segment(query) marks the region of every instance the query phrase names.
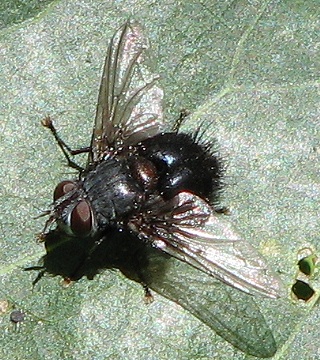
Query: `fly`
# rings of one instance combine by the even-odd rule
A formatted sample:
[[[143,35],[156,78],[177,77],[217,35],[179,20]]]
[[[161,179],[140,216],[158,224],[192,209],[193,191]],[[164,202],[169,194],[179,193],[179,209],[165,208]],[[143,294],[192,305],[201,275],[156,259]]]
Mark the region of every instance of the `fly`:
[[[200,131],[190,134],[178,132],[179,124],[169,131],[163,121],[162,102],[163,92],[157,83],[158,77],[150,70],[148,53],[150,44],[137,23],[128,21],[115,33],[110,42],[103,70],[93,131],[89,147],[74,151],[59,137],[50,118],[46,118],[43,124],[50,129],[63,152],[70,166],[79,172],[75,179],[62,181],[55,187],[52,206],[46,213],[48,218],[40,237],[47,249],[40,265],[30,268],[41,270],[34,284],[46,273],[62,276],[66,282],[75,281],[85,276],[90,280],[103,269],[118,269],[129,278],[144,286],[146,296],[151,300],[151,289],[176,302],[189,311],[225,339],[244,352],[261,357],[270,357],[276,352],[276,345],[272,334],[250,295],[259,295],[277,299],[282,293],[282,284],[277,275],[269,269],[261,255],[246,241],[240,237],[223,215],[215,211],[223,185],[223,166],[218,154],[214,151],[215,143],[208,144],[201,141]],[[89,155],[85,167],[76,164],[71,156],[84,152]]]

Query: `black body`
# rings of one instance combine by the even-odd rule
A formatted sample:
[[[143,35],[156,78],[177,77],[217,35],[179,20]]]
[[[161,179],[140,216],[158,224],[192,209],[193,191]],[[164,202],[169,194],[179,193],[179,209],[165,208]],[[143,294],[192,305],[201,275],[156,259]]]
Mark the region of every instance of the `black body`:
[[[99,228],[109,224],[116,225],[125,221],[126,217],[130,217],[139,212],[150,199],[156,196],[161,196],[165,200],[169,200],[182,191],[189,191],[210,201],[217,203],[221,187],[222,167],[221,163],[206,146],[200,145],[193,136],[187,134],[163,133],[143,141],[133,148],[129,149],[124,149],[119,153],[104,160],[89,171],[81,180],[83,189],[91,204],[94,214],[98,217]],[[140,174],[142,165],[145,176],[141,179]]]

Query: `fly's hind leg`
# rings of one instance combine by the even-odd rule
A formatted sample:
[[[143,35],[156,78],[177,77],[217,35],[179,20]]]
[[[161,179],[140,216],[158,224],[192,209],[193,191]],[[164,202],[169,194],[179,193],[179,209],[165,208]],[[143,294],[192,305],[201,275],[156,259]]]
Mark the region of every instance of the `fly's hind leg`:
[[[185,121],[186,117],[190,115],[190,112],[188,110],[184,109],[183,108],[180,112],[179,118],[175,120],[175,122],[172,128],[172,132],[174,132],[178,133],[180,127],[184,121]]]

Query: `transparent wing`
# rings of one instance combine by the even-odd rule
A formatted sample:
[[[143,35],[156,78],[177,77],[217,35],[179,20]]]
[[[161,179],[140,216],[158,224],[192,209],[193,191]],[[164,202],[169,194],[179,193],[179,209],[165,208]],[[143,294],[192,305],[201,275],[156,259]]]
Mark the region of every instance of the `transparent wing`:
[[[110,42],[103,71],[98,99],[95,122],[91,143],[91,151],[88,162],[97,161],[111,148],[115,148],[125,145],[132,145],[146,138],[151,137],[164,130],[162,107],[163,91],[155,85],[158,77],[151,73],[149,59],[147,55],[149,47],[148,41],[144,36],[140,27],[137,23],[128,21],[115,33]]]
[[[174,197],[175,204],[169,213],[165,208],[162,214],[158,213],[156,217],[149,212],[143,228],[134,229],[148,241],[152,241],[153,245],[165,252],[211,275],[225,283],[250,294],[257,294],[274,298],[282,296],[284,292],[282,282],[276,274],[269,269],[265,261],[257,251],[246,241],[240,238],[238,234],[233,230],[229,222],[224,219],[222,215],[216,215],[211,207],[202,199],[191,193],[183,192]],[[161,205],[156,210],[161,213]]]
[[[263,358],[271,357],[276,352],[277,348],[273,335],[260,311],[254,301],[253,297],[240,291],[236,291],[232,288],[225,285],[208,274],[202,272],[189,265],[174,258],[167,256],[163,253],[155,248],[151,248],[148,258],[148,267],[141,270],[144,278],[149,287],[158,293],[174,301],[187,310],[228,342],[247,354]]]

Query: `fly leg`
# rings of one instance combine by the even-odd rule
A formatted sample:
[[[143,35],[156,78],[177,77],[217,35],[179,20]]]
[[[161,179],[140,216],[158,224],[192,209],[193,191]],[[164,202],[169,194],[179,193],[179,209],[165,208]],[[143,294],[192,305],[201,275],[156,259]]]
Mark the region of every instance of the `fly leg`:
[[[27,271],[39,270],[39,272],[37,276],[32,282],[33,287],[43,278],[46,272],[45,268],[42,266],[33,266],[31,267],[25,268],[22,270]]]
[[[62,151],[67,160],[69,166],[81,172],[84,170],[83,168],[73,161],[70,157],[70,155],[76,155],[82,153],[89,152],[91,148],[87,147],[75,150],[73,150],[61,139],[56,130],[50,117],[48,116],[41,121],[42,125],[50,130]]]
[[[184,109],[183,108],[180,112],[179,118],[175,120],[175,122],[172,128],[172,132],[178,133],[180,127],[184,121],[185,121],[186,117],[190,115],[190,112],[188,110]]]
[[[151,304],[154,300],[154,298],[150,290],[146,284],[142,283],[141,283],[144,289],[145,294],[144,301],[146,305],[147,305]]]

